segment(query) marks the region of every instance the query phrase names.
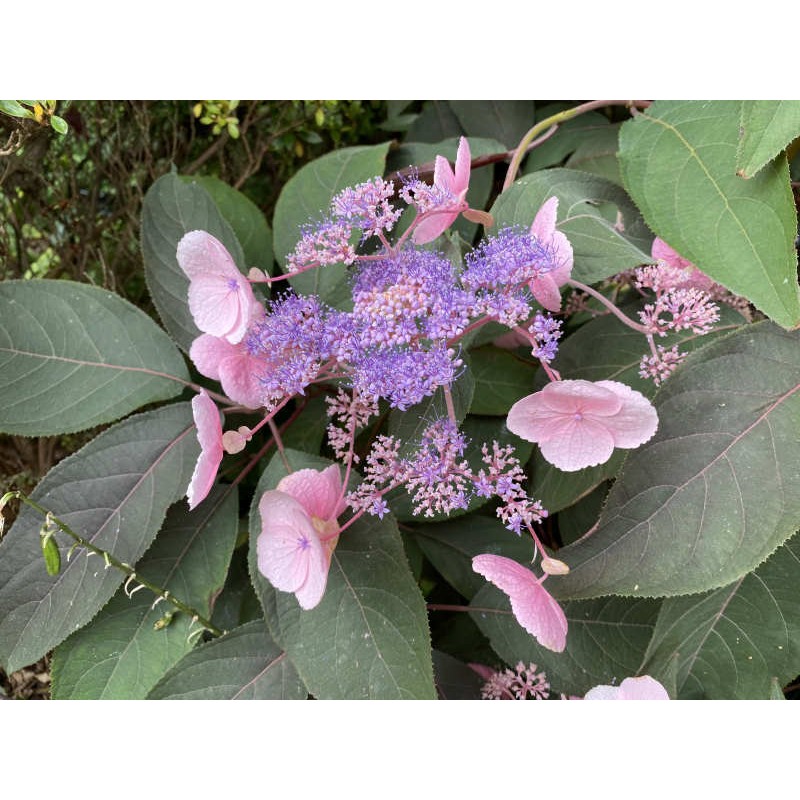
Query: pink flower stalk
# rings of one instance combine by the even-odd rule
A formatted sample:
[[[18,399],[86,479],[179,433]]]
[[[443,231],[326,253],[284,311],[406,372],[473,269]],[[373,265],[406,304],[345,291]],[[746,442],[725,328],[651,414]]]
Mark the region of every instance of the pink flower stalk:
[[[318,605],[324,595],[332,554],[338,540],[339,527],[337,519],[344,509],[341,478],[338,465],[332,465],[324,470],[303,469],[293,473],[281,480],[275,490],[266,491],[259,502],[262,530],[257,540],[257,561],[259,570],[279,591],[294,592],[302,609],[309,610]]]
[[[650,676],[640,676],[642,677],[628,678],[624,679],[618,687],[607,685],[601,685],[593,688],[584,696],[584,700],[670,700],[669,696],[664,686]]]
[[[654,435],[658,425],[657,413],[651,404],[642,394],[619,382],[611,381],[562,380],[549,383],[544,389],[520,400],[511,407],[507,420],[508,429],[522,438],[539,444],[543,458],[561,470],[569,472],[604,463],[611,457],[614,448],[635,448],[647,441]]]
[[[203,334],[192,342],[189,355],[199,372],[206,377],[220,381],[224,391],[233,401],[249,408],[256,409],[264,405],[264,391],[259,376],[263,373],[265,366],[263,358],[251,356],[243,342],[232,344],[226,339],[207,334]]]
[[[513,613],[519,623],[544,647],[556,652],[562,652],[566,647],[567,622],[564,612],[556,601],[544,588],[533,572],[509,558],[490,554],[483,554],[474,557],[472,562],[473,570],[482,575],[508,595]]]
[[[471,168],[471,154],[467,139],[462,136],[458,147],[454,172],[448,160],[438,154],[435,159],[433,192],[443,200],[423,212],[421,220],[414,230],[412,237],[413,242],[418,245],[429,243],[435,239],[455,222],[460,213],[468,209],[466,200]]]
[[[573,265],[573,249],[566,235],[556,229],[558,198],[554,196],[549,198],[538,211],[529,231],[543,245],[553,250],[553,257],[559,261],[559,266],[555,269],[531,280],[529,287],[536,300],[547,310],[557,312],[561,309],[561,298],[559,290],[570,278]]]
[[[219,412],[213,401],[203,389],[199,394],[192,399],[192,408],[194,420],[197,430],[197,437],[202,449],[187,490],[187,497],[190,510],[194,509],[208,494],[213,484],[223,456],[223,435]]]
[[[225,339],[232,344],[237,344],[244,336],[251,319],[252,309],[256,302],[249,281],[238,269],[229,253],[220,241],[205,231],[196,230],[188,233],[178,242],[177,257],[179,265],[190,280],[188,297],[189,307],[195,323],[202,332]]]

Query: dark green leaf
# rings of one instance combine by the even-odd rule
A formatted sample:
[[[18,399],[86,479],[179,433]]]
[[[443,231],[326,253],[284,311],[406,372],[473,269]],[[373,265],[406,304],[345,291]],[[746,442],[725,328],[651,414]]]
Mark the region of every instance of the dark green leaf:
[[[32,436],[73,432],[115,420],[143,405],[179,395],[189,377],[183,358],[165,333],[143,312],[113,293],[92,286],[66,281],[27,281],[8,281],[0,285],[0,368],[4,377],[0,383],[0,427],[4,432]]]
[[[534,363],[520,359],[511,352],[494,347],[489,346],[470,351],[470,365],[475,383],[475,389],[469,413],[477,414],[506,416],[511,405],[533,392],[533,379],[538,367]]]
[[[559,125],[556,133],[532,150],[526,157],[523,170],[526,174],[536,172],[546,168],[561,165],[567,157],[583,145],[592,142],[598,137],[602,137],[605,129],[609,128],[609,120],[600,112],[590,112],[578,116]],[[550,104],[537,108],[536,121],[540,121],[569,107],[565,104]]]
[[[681,697],[706,697],[712,699],[769,699],[773,691],[773,681],[777,678],[782,686],[800,674],[800,599],[797,588],[800,578],[800,541],[796,535],[755,571],[727,586],[705,594],[671,598],[663,601],[644,667],[646,672],[655,676],[675,658],[678,662],[678,689]]]
[[[450,100],[449,104],[468,136],[492,138],[505,145],[506,150],[514,149],[534,123],[534,102],[530,100],[494,100],[458,101]]]
[[[465,133],[457,117],[447,101],[439,101],[431,100],[424,103],[422,111],[410,126],[406,135],[406,141],[413,142],[426,142],[435,143],[451,137],[457,137]]]
[[[798,223],[785,158],[777,159],[747,181],[735,175],[741,109],[739,102],[659,101],[621,127],[619,156],[623,180],[651,229],[684,257],[735,294],[745,297],[784,328],[800,325],[800,289],[797,282],[797,256],[794,246]]]
[[[597,175],[610,181],[617,185],[622,186],[617,154],[618,146],[618,139],[620,124],[601,126],[594,130],[592,136],[579,144],[564,166],[571,169],[580,170]]]
[[[573,278],[586,283],[592,283],[651,260],[649,254],[652,238],[638,210],[620,187],[600,177],[572,169],[551,169],[523,176],[499,196],[491,210],[497,226],[516,225],[529,229],[539,208],[550,196],[557,196],[559,200],[557,228],[567,236],[573,248],[574,258]]]
[[[305,699],[307,692],[290,661],[270,637],[263,621],[252,621],[232,631],[221,638],[205,643],[188,654],[168,672],[149,694],[148,699],[190,700]]]
[[[52,695],[54,699],[144,699],[152,687],[193,647],[197,639],[188,637],[196,629],[189,616],[163,601],[154,606],[154,596],[146,589],[138,590],[131,598],[121,589],[92,621],[56,648],[52,664]],[[137,574],[154,585],[162,587],[207,618],[211,612],[213,600],[222,588],[229,565],[238,526],[238,493],[235,486],[216,486],[199,507],[190,513],[184,500],[171,507],[158,537],[136,566]],[[154,627],[158,621],[167,619],[169,623],[159,629]]]
[[[145,268],[145,275],[150,294],[166,329],[184,351],[188,352],[192,342],[200,334],[188,309],[188,294],[189,280],[178,265],[176,256],[178,243],[185,234],[194,230],[204,230],[219,239],[228,250],[239,269],[246,274],[247,270],[242,249],[231,227],[226,221],[209,195],[195,180],[185,181],[176,174],[169,174],[161,177],[152,185],[145,196],[142,212],[142,251]]]
[[[325,595],[319,605],[308,611],[301,610],[294,595],[274,590],[258,571],[256,561],[256,542],[262,528],[257,505],[264,490],[276,485],[286,473],[280,457],[270,462],[259,483],[251,510],[250,569],[254,586],[264,608],[267,622],[274,639],[285,649],[311,693],[321,699],[431,699],[435,698],[430,643],[425,604],[410,572],[396,524],[391,516],[363,518],[344,531],[333,554]],[[287,456],[293,468],[324,468],[329,461],[289,450]]]
[[[45,477],[30,497],[72,527],[77,533],[124,562],[136,563],[161,527],[168,506],[184,496],[199,452],[189,403],[181,403],[131,417],[105,431],[78,452],[60,462]],[[125,576],[113,569],[105,569],[101,559],[77,550],[58,576],[47,576],[38,538],[43,517],[26,506],[0,544],[0,661],[9,673],[35,661],[93,618],[115,592]],[[64,533],[55,534],[62,545],[69,541]]]
[[[767,321],[739,329],[692,354],[655,397],[660,426],[653,439],[628,455],[622,472],[611,491],[598,528],[591,536],[559,552],[572,571],[555,585],[560,597],[590,597],[612,593],[666,596],[705,591],[730,584],[755,568],[796,530],[800,509],[800,332],[788,333]]]
[[[481,689],[484,681],[477,673],[464,663],[445,653],[433,650],[433,660],[436,686],[439,699],[444,700],[469,700],[480,699]]]
[[[800,101],[781,101],[759,100],[757,101],[742,101],[739,143],[736,158],[737,174],[749,179],[800,135]]]

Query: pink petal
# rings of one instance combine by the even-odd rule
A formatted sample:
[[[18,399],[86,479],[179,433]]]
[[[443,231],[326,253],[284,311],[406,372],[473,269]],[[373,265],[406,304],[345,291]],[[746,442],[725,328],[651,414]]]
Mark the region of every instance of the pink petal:
[[[547,273],[529,282],[529,287],[536,301],[546,309],[550,311],[556,312],[560,311],[561,305],[561,297],[557,282],[554,278],[552,273]]]
[[[412,239],[415,244],[420,245],[427,244],[435,239],[451,226],[458,216],[459,212],[440,211],[438,209],[432,212],[428,212],[431,216],[425,216],[415,228],[412,235]]]
[[[599,381],[596,385],[613,391],[622,401],[622,406],[619,412],[613,416],[603,419],[603,423],[613,437],[615,447],[624,448],[635,448],[649,440],[655,433],[658,426],[658,416],[655,409],[647,398],[637,391],[624,384],[613,381]]]
[[[193,341],[189,353],[190,358],[199,372],[203,375],[214,380],[220,380],[219,366],[222,360],[233,355],[237,352],[237,347],[226,340],[209,334],[202,334]]]
[[[543,587],[532,572],[516,562],[505,557],[488,554],[482,554],[473,558],[472,564],[474,570],[485,577],[509,596],[513,613],[520,624],[545,648],[561,653],[566,647],[567,621],[562,608]]]
[[[278,490],[271,490],[264,493],[258,505],[262,522],[262,531],[257,538],[257,561],[259,570],[278,590],[294,592],[302,608],[307,610],[316,606],[322,598],[326,586],[329,567],[329,552],[321,542],[308,514],[299,502],[292,497]]]
[[[239,279],[213,274],[203,274],[191,281],[188,294],[189,308],[195,323],[200,330],[215,336],[225,338],[232,344],[238,343],[244,336],[250,321],[250,307],[254,300],[252,290],[240,274]]]
[[[547,199],[537,212],[530,229],[530,233],[534,235],[536,239],[542,242],[549,242],[556,230],[556,226],[558,203],[558,198],[554,196]]]
[[[338,465],[334,464],[321,471],[310,469],[302,469],[288,475],[279,482],[277,489],[295,498],[303,507],[308,514],[324,521],[335,519],[344,511],[345,503],[341,500],[342,484],[340,472]]]
[[[208,232],[200,230],[196,230],[185,234],[179,242],[177,248],[177,258],[179,265],[190,280],[206,274],[216,274],[228,277],[235,277],[240,274],[232,258],[222,243]]]
[[[653,259],[663,261],[670,266],[682,269],[694,269],[694,264],[681,256],[663,240],[657,237],[653,240],[651,248],[651,255]]]
[[[570,472],[601,464],[609,460],[614,450],[614,439],[603,424],[584,416],[581,420],[561,420],[555,424],[552,437],[538,443],[542,455],[547,461],[563,471]]]
[[[263,365],[258,359],[251,356],[242,348],[235,354],[223,360],[219,365],[220,379],[223,389],[228,397],[244,406],[254,409],[259,408],[264,405],[263,396],[263,387],[259,379],[263,369]]]
[[[455,171],[453,187],[454,192],[458,195],[465,195],[468,188],[471,168],[471,156],[469,144],[467,138],[462,136],[460,140],[455,163]]]
[[[665,688],[657,681],[649,676],[642,676],[635,678],[626,678],[618,687],[606,685],[600,685],[589,690],[584,697],[585,700],[669,700],[669,696]]]
[[[459,194],[458,193],[455,186],[455,176],[448,160],[440,155],[435,156],[434,177],[434,185],[455,195]]]
[[[622,406],[622,400],[613,389],[602,386],[600,382],[593,382],[581,379],[555,381],[548,384],[540,391],[543,404],[552,410],[567,414],[579,413],[606,417],[618,413]]]
[[[213,484],[223,456],[222,430],[219,412],[214,403],[204,390],[192,399],[193,416],[197,430],[197,437],[202,449],[187,490],[187,496],[190,510],[194,509],[208,494]]]

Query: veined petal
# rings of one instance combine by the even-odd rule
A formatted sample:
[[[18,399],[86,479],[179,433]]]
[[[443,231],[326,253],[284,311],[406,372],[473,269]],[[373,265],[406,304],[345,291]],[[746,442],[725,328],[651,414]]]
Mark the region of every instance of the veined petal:
[[[543,457],[549,462],[563,471],[569,472],[604,463],[611,457],[614,447],[614,438],[606,428],[604,423],[585,417],[580,420],[561,420],[555,426],[554,435],[538,444]]]
[[[342,491],[342,484],[339,466],[334,464],[321,471],[310,469],[301,469],[286,476],[278,484],[277,489],[295,498],[303,507],[310,516],[314,516],[324,521],[335,519],[341,514],[345,506],[340,498]]]
[[[467,138],[463,136],[460,139],[455,164],[455,170],[453,186],[454,192],[458,195],[466,194],[469,182],[471,169],[471,154],[469,144]]]
[[[618,413],[610,417],[604,417],[602,422],[614,439],[614,446],[622,448],[635,448],[649,440],[656,432],[658,425],[658,418],[656,410],[647,398],[637,391],[622,383],[613,381],[600,381],[596,384],[612,391],[622,400],[622,407]]]
[[[192,399],[192,409],[201,451],[187,489],[187,497],[190,510],[194,509],[208,494],[213,484],[223,456],[222,429],[218,408],[204,390]]]
[[[215,274],[230,277],[235,277],[241,274],[228,251],[220,241],[206,231],[197,230],[186,233],[179,242],[177,248],[177,258],[179,265],[191,281],[204,274]]]

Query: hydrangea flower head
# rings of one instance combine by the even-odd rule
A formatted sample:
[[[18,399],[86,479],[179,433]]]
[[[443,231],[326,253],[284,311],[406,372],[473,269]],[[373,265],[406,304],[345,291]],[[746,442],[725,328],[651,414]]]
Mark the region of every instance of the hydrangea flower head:
[[[204,231],[198,230],[185,234],[178,244],[177,251],[178,264],[190,280],[188,296],[189,308],[195,323],[202,332],[225,339],[233,345],[243,340],[252,315],[252,308],[256,303],[251,287],[247,279],[238,269],[224,245],[212,235]]]
[[[222,429],[219,412],[213,401],[204,390],[192,399],[192,409],[201,451],[187,490],[187,497],[190,510],[194,509],[208,494],[213,484],[223,456]]]
[[[266,491],[258,504],[263,528],[257,540],[257,557],[258,569],[276,589],[294,593],[301,607],[307,611],[320,603],[325,591],[332,553],[338,540],[339,527],[337,518],[344,508],[340,473],[338,465],[332,465],[324,470],[302,469],[287,476],[279,482],[275,490]]]
[[[432,241],[452,225],[459,215],[468,208],[466,200],[471,168],[471,154],[467,139],[461,136],[455,163],[455,172],[451,167],[449,161],[439,154],[435,158],[433,196],[438,199],[424,212],[427,216],[416,227],[412,235],[413,242],[418,245],[425,244]]]
[[[509,596],[513,613],[517,620],[543,647],[561,653],[566,647],[567,622],[564,612],[552,596],[543,587],[540,580],[527,568],[509,558],[490,554],[483,554],[474,557],[472,563],[473,569],[499,588]]]
[[[566,235],[556,229],[558,198],[553,195],[542,205],[535,217],[529,232],[544,246],[551,250],[558,265],[555,269],[532,278],[529,283],[529,287],[536,300],[547,310],[557,312],[561,307],[561,299],[559,288],[569,280],[573,265],[573,249]]]
[[[642,677],[628,678],[624,679],[618,687],[607,685],[601,685],[593,688],[584,696],[584,700],[670,700],[669,695],[661,683],[649,676],[640,676]]]
[[[525,440],[537,443],[544,458],[559,469],[569,472],[604,463],[611,457],[614,448],[635,448],[647,441],[654,435],[658,425],[657,413],[649,401],[642,394],[619,382],[611,381],[562,380],[550,383],[541,390],[520,400],[511,407],[507,420],[508,429]]]

